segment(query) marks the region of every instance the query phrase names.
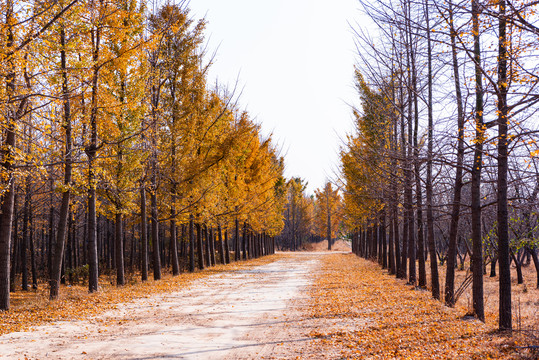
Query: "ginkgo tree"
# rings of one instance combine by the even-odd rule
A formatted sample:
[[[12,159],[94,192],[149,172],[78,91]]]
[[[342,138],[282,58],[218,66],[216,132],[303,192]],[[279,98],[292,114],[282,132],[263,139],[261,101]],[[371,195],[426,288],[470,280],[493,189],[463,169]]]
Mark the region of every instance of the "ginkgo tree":
[[[341,231],[340,227],[342,220],[342,211],[341,196],[338,188],[334,189],[332,183],[328,181],[322,189],[315,189],[315,202],[314,206],[316,232],[320,235],[318,236],[325,236],[328,242],[328,250],[331,250],[332,246],[332,239]]]
[[[0,90],[2,158],[1,182],[0,309],[9,309],[9,291],[21,276],[22,288],[27,289],[28,277],[27,266],[31,262],[34,277],[50,284],[50,299],[58,298],[61,282],[87,281],[90,293],[99,290],[99,274],[115,272],[117,285],[125,284],[125,272],[137,266],[143,281],[147,280],[150,265],[157,280],[168,263],[174,276],[187,264],[195,272],[195,263],[213,265],[217,255],[221,262],[228,262],[232,251],[239,255],[245,243],[244,257],[256,257],[274,252],[273,237],[283,229],[284,183],[284,164],[270,136],[264,135],[246,111],[240,111],[236,97],[207,85],[204,45],[205,20],[193,21],[185,4],[166,4],[149,12],[143,3],[127,0],[90,2],[75,0],[69,2],[55,2],[47,7],[40,3],[16,4],[10,1],[0,4],[2,13],[0,58],[2,86]],[[148,217],[152,222],[148,237]],[[15,206],[22,206],[22,211],[14,211]]]

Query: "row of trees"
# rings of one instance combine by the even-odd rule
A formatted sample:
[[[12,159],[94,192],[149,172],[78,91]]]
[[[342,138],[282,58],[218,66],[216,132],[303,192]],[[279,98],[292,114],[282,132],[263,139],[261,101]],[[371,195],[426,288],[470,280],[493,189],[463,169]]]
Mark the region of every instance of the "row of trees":
[[[302,248],[302,245],[309,242],[318,242],[326,238],[328,242],[328,249],[331,250],[332,243],[335,238],[344,232],[342,221],[342,200],[338,189],[330,182],[326,182],[323,188],[315,189],[314,195],[308,195],[306,192],[307,183],[300,178],[292,178],[287,182],[286,195],[286,203],[284,209],[284,228],[277,239],[278,243],[281,248],[294,251]]]
[[[269,137],[264,137],[246,112],[240,110],[229,92],[217,86],[212,90],[206,82],[207,65],[203,46],[205,22],[192,20],[185,4],[168,4],[156,9],[146,9],[145,3],[132,0],[57,0],[34,2],[8,0],[0,4],[0,124],[1,128],[0,193],[0,310],[9,309],[10,289],[20,273],[23,290],[28,288],[28,266],[32,268],[34,286],[40,278],[50,282],[50,299],[57,298],[63,273],[73,276],[86,265],[89,292],[97,291],[100,271],[115,268],[117,285],[125,284],[125,268],[140,268],[142,280],[148,279],[148,268],[152,266],[154,279],[160,279],[163,264],[170,266],[174,275],[179,273],[182,260],[190,271],[215,263],[215,254],[225,263],[231,248],[237,259],[273,252],[271,237],[281,232],[284,195],[283,163]]]
[[[474,315],[484,322],[483,277],[488,262],[494,272],[497,263],[499,267],[499,326],[501,330],[512,330],[510,265],[512,261],[520,274],[522,264],[532,258],[539,273],[537,230],[537,195],[539,191],[538,131],[535,117],[539,100],[536,56],[537,42],[537,2],[511,2],[503,0],[483,2],[381,0],[362,3],[366,13],[376,25],[375,35],[361,28],[356,29],[359,61],[356,71],[356,83],[362,106],[354,110],[357,131],[348,137],[346,146],[341,152],[346,223],[353,231],[354,251],[366,257],[374,257],[392,273],[419,287],[427,287],[426,264],[429,257],[432,295],[453,306],[463,287],[472,283]],[[458,257],[463,258],[470,253],[472,276],[455,290],[455,269]],[[438,272],[438,262],[447,263],[445,286],[442,292]]]

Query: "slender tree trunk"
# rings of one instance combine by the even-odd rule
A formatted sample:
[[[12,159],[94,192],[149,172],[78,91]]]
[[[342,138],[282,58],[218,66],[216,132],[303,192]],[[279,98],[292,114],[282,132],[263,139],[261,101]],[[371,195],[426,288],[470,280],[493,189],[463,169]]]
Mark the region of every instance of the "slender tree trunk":
[[[49,296],[51,300],[57,299],[59,292],[59,286],[61,278],[62,260],[64,256],[64,251],[68,228],[67,223],[68,223],[71,195],[70,187],[71,185],[72,163],[72,133],[69,92],[68,83],[66,57],[66,37],[63,25],[60,31],[61,54],[62,83],[63,113],[63,127],[65,131],[64,175],[64,191],[62,195],[62,200],[55,248],[54,259],[50,284],[50,292]]]
[[[175,216],[176,216],[174,209],[171,209],[170,233],[171,250],[172,272],[173,276],[177,276],[180,272],[179,265],[178,253],[177,242],[177,236]]]
[[[417,253],[418,259],[419,271],[418,286],[421,288],[426,288],[426,273],[424,251],[425,247],[424,240],[423,217],[422,187],[421,185],[419,155],[420,157],[418,140],[419,120],[417,80],[417,75],[415,61],[415,53],[412,49],[411,53],[412,75],[412,81],[414,108],[414,132],[413,136],[414,148],[414,165],[416,192],[416,198],[417,244],[417,249],[414,249],[411,245],[410,250],[411,254],[410,255],[410,264],[412,264],[412,254],[414,257],[413,268],[410,266],[410,283],[415,284],[415,257]]]
[[[221,264],[225,264],[227,263],[225,257],[225,245],[223,240],[222,231],[221,225],[218,225],[218,230],[217,228],[218,234],[218,239],[219,243],[218,248]]]
[[[122,217],[122,213],[117,213],[115,217],[115,256],[116,260],[117,280],[117,286],[121,286],[125,285],[124,260],[123,236]]]
[[[204,269],[204,257],[203,246],[202,231],[200,223],[196,223],[197,239],[197,252],[198,264],[200,270]]]
[[[430,258],[431,288],[433,298],[439,300],[440,298],[440,287],[436,251],[436,246],[434,234],[433,198],[432,170],[433,162],[433,131],[434,127],[433,120],[432,78],[433,80],[432,67],[432,57],[431,34],[429,12],[429,1],[425,0],[425,14],[427,39],[428,93],[428,148],[427,163],[426,186],[427,226],[427,241]]]
[[[421,181],[419,177],[420,175],[419,164],[417,163],[419,154],[417,152],[416,163],[416,172],[415,176],[416,182],[416,197],[417,209],[416,213],[417,221],[417,240],[418,238],[417,247],[418,265],[419,271],[418,286],[421,288],[426,288],[427,282],[426,278],[425,253],[424,230],[423,226],[422,195]]]
[[[22,275],[21,288],[24,292],[28,290],[28,274],[27,257],[28,242],[28,232],[29,214],[30,196],[31,198],[30,189],[31,184],[30,181],[30,176],[28,175],[26,179],[25,192],[25,196],[23,208],[23,223],[21,245],[20,253],[21,257],[21,265]]]
[[[210,267],[213,265],[212,263],[210,241],[210,232],[206,224],[203,227],[203,235],[205,251],[205,257],[206,255],[205,261],[208,267]]]
[[[146,201],[146,190],[144,184],[141,184],[140,189],[140,199],[141,221],[141,226],[140,224],[141,232],[141,265],[142,269],[141,274],[141,281],[148,281],[148,235]]]
[[[240,245],[239,226],[239,221],[237,217],[235,219],[235,234],[234,239],[235,247],[234,245],[235,255],[235,261],[239,261],[241,252],[240,251]]]
[[[10,172],[10,176],[7,190],[3,194],[1,198],[0,231],[0,310],[9,310],[10,304],[10,249],[13,212],[14,196],[14,180]],[[1,165],[6,169],[10,169],[10,165],[6,166],[5,162]],[[15,134],[13,134],[14,139]]]
[[[195,269],[195,235],[194,222],[194,218],[192,214],[191,213],[189,220],[189,271],[194,273]]]
[[[498,117],[497,121],[498,125],[498,163],[497,196],[498,246],[499,270],[499,330],[512,331],[511,285],[509,249],[507,187],[508,159],[508,114],[507,95],[508,89],[507,66],[507,60],[508,56],[507,52],[506,17],[506,0],[499,0],[499,43],[498,66]]]
[[[449,244],[447,254],[445,289],[445,305],[453,307],[455,303],[454,294],[454,288],[456,261],[458,227],[460,215],[461,195],[463,184],[464,139],[464,128],[465,122],[462,95],[460,86],[459,63],[458,65],[456,39],[457,33],[453,26],[453,9],[452,2],[449,2],[450,9],[449,14],[453,75],[455,82],[455,89],[457,104],[457,122],[458,128],[457,151],[457,156],[455,170],[455,181],[451,214],[449,237]]]
[[[387,242],[386,233],[387,235],[386,228],[386,211],[385,207],[382,211],[381,220],[381,224],[380,229],[381,233],[382,253],[382,266],[384,269],[388,268],[388,253]]]
[[[332,240],[331,217],[331,213],[329,201],[329,192],[330,191],[326,190],[327,194],[326,195],[326,199],[327,205],[326,203],[327,209],[327,232],[328,246],[328,250],[331,251],[332,247]]]
[[[472,176],[471,190],[472,244],[473,248],[471,262],[472,260],[473,284],[472,283],[473,306],[474,312],[478,319],[485,322],[483,298],[483,275],[482,271],[483,267],[482,250],[481,217],[481,177],[482,161],[483,141],[485,129],[483,123],[483,89],[482,84],[480,38],[479,37],[479,22],[480,6],[477,0],[472,0],[472,6],[474,49],[475,74],[476,86],[476,110],[475,115],[476,137],[474,155],[473,167],[471,172]]]
[[[406,150],[407,148],[405,138],[405,124],[404,101],[403,89],[400,90],[401,115],[400,123],[401,133],[401,153],[403,170],[405,177],[404,181],[403,202],[404,206],[403,215],[402,244],[399,250],[400,254],[400,265],[398,268],[397,278],[406,279],[407,275],[407,262],[408,240],[409,230],[408,232],[409,223],[408,197],[407,193],[408,183],[408,163]]]
[[[90,143],[86,150],[88,158],[88,182],[89,186],[88,193],[88,243],[89,277],[89,292],[91,293],[98,290],[98,264],[97,233],[96,202],[96,187],[95,164],[97,149],[97,123],[98,101],[97,95],[98,93],[98,80],[100,68],[98,63],[100,52],[100,27],[91,30],[92,37],[93,53],[93,66],[90,125],[91,130],[90,139]]]
[[[48,224],[49,226],[48,232],[47,257],[47,272],[50,280],[52,277],[52,271],[53,267],[52,263],[53,259],[54,235],[54,201],[53,180],[51,174],[50,185],[50,203]],[[16,206],[16,201],[15,204]]]
[[[416,285],[416,246],[413,203],[413,166],[414,160],[413,131],[413,113],[417,118],[417,91],[413,91],[417,88],[416,81],[414,46],[411,24],[411,3],[405,3],[407,47],[406,47],[408,75],[409,80],[408,89],[408,123],[407,152],[405,178],[405,207],[407,211],[408,248],[407,251],[409,276],[408,277],[408,284]],[[412,110],[415,105],[415,112]]]
[[[243,260],[246,260],[247,258],[247,240],[248,242],[247,235],[247,226],[245,222],[243,228],[242,245],[242,249],[243,257],[242,255]]]
[[[398,215],[399,211],[397,207],[395,205],[393,223],[394,235],[395,257],[395,273],[396,277],[399,277],[399,272],[401,268],[400,260],[401,258],[400,250],[400,246],[399,239],[400,241],[399,230],[399,220]]]
[[[515,267],[517,272],[517,284],[523,284],[523,283],[522,262],[520,261],[519,260],[512,250],[510,250],[510,254],[513,261],[515,263]]]
[[[31,265],[32,279],[32,289],[36,290],[38,288],[37,281],[37,277],[36,258],[35,254],[36,250],[35,246],[34,235],[35,233],[33,225],[33,219],[32,212],[30,212],[30,221],[29,219],[30,227],[30,238],[29,236],[30,244]]]
[[[208,241],[209,239],[209,244],[210,258],[212,266],[216,265],[215,250],[215,235],[213,230],[210,226],[208,236],[209,236]]]
[[[230,257],[230,253],[228,237],[228,229],[225,229],[225,234],[224,238],[225,244],[224,242],[225,250],[225,258],[226,264],[229,264],[231,261]]]
[[[153,252],[153,274],[154,280],[161,280],[161,265],[160,246],[159,239],[158,218],[157,199],[157,195],[156,164],[154,159],[152,166],[152,189],[150,197],[151,207],[151,236]]]
[[[14,292],[16,284],[16,277],[19,272],[20,262],[20,244],[18,228],[17,203],[18,195],[15,189],[14,204],[13,213],[12,236],[11,242],[13,249],[11,257],[11,272],[9,273],[10,277],[10,292]]]
[[[4,141],[1,151],[1,161],[0,166],[7,177],[3,183],[5,189],[2,195],[0,195],[1,210],[0,217],[0,310],[8,310],[10,306],[10,257],[13,213],[15,189],[14,184],[15,180],[12,173],[16,141],[17,121],[14,110],[8,105],[7,127],[4,131],[3,137]],[[5,46],[8,52],[7,60],[8,68],[6,71],[6,93],[7,103],[10,104],[12,99],[15,95],[16,88],[15,81],[15,66],[14,61],[9,54],[14,45],[14,34],[11,26],[7,26],[7,34]],[[6,24],[11,24],[13,21],[13,0],[7,0],[5,9],[6,13]]]

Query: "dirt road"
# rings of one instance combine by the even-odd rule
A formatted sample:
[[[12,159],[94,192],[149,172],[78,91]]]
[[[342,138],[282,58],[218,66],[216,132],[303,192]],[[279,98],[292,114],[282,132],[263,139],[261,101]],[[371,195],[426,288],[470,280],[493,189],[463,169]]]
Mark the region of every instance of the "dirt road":
[[[38,327],[29,332],[12,333],[0,337],[0,358],[19,359],[139,359],[173,358],[186,359],[211,359],[272,358],[284,353],[291,356],[290,349],[304,347],[308,339],[303,331],[297,328],[297,321],[300,316],[298,305],[308,302],[307,290],[320,266],[320,260],[324,253],[297,253],[288,255],[272,263],[247,270],[220,273],[197,281],[187,288],[175,292],[143,299],[121,305],[117,308],[89,321],[64,322]]]

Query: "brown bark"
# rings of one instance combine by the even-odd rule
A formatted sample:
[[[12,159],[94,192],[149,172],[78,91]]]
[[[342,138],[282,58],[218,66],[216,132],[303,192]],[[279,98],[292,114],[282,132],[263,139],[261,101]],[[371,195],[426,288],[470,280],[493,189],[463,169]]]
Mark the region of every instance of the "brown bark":
[[[471,194],[472,230],[472,266],[473,278],[472,287],[473,307],[475,316],[482,321],[485,321],[483,295],[483,269],[482,246],[481,221],[481,181],[482,159],[484,130],[483,117],[483,92],[481,67],[481,56],[479,28],[479,20],[480,6],[477,0],[472,0],[472,17],[474,44],[474,57],[476,89],[476,98],[475,119],[476,133],[472,173]]]
[[[225,263],[228,264],[231,262],[230,255],[228,236],[228,229],[225,229],[224,241],[225,255]]]
[[[52,301],[58,298],[62,264],[68,228],[67,226],[71,199],[71,193],[70,188],[71,184],[72,164],[72,135],[70,103],[66,59],[66,37],[63,25],[60,31],[61,57],[62,80],[63,116],[63,125],[65,132],[64,175],[64,186],[58,226],[53,265],[51,275],[49,296]]]
[[[204,269],[204,257],[203,246],[202,231],[200,223],[196,223],[196,230],[197,236],[196,234],[197,240],[197,250],[198,266],[200,270]]]
[[[425,14],[427,39],[428,83],[428,144],[426,184],[425,186],[426,190],[427,222],[427,241],[430,259],[431,285],[431,291],[434,299],[440,299],[440,288],[436,250],[436,245],[434,235],[433,197],[432,171],[433,159],[433,127],[433,114],[432,81],[433,77],[432,72],[432,57],[431,34],[429,12],[429,1],[425,0]]]
[[[194,222],[194,218],[192,214],[191,213],[189,220],[189,271],[194,273],[195,269],[195,235]]]
[[[508,184],[507,180],[508,166],[508,114],[507,95],[508,89],[507,66],[507,55],[506,12],[506,0],[499,0],[499,41],[498,64],[498,89],[497,93],[498,101],[498,167],[497,190],[498,249],[499,267],[499,330],[512,331],[511,286],[511,277],[510,272],[508,211],[507,190]]]
[[[449,235],[449,245],[447,255],[447,259],[445,289],[445,304],[450,307],[454,306],[455,301],[454,296],[454,288],[457,246],[458,225],[460,216],[461,196],[463,184],[464,137],[464,126],[465,122],[462,95],[460,85],[459,65],[457,57],[456,36],[456,32],[453,26],[453,10],[452,3],[449,1],[449,9],[450,31],[452,58],[453,76],[455,80],[455,89],[457,104],[457,123],[458,129],[456,169],[451,215]]]
[[[141,231],[141,265],[142,269],[141,274],[141,281],[148,281],[148,235],[147,230],[146,195],[146,191],[145,186],[141,183],[140,190],[140,201],[141,219],[141,223],[140,227]]]

